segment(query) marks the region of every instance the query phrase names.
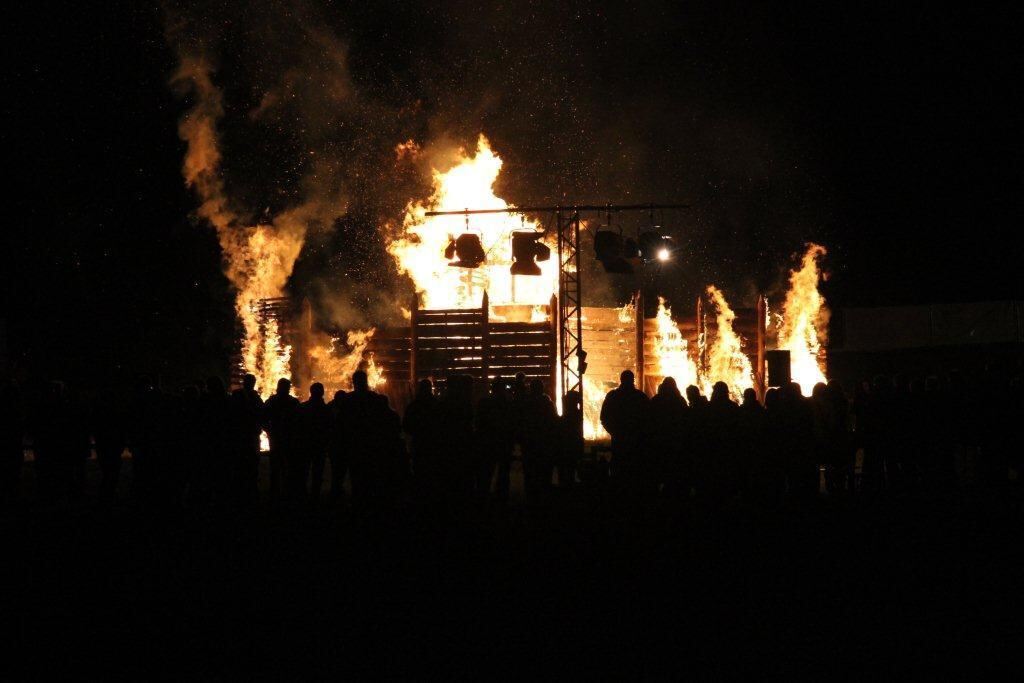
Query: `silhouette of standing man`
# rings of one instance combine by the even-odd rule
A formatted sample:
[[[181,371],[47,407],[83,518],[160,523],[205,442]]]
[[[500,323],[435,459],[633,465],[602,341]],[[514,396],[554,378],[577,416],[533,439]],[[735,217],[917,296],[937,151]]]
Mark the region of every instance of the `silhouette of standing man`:
[[[307,476],[312,468],[313,476],[309,495],[313,503],[318,502],[321,488],[324,466],[333,429],[334,417],[331,409],[324,401],[325,386],[318,382],[310,385],[310,398],[300,407],[300,443],[296,453],[296,467],[289,467],[292,491],[299,497],[305,492]]]
[[[613,438],[611,443],[613,456],[612,465],[614,474],[624,481],[630,481],[635,477],[637,464],[642,452],[644,420],[649,401],[646,395],[635,387],[635,377],[633,371],[625,370],[620,374],[620,386],[608,393],[602,406],[600,418],[603,426]]]
[[[291,457],[290,453],[295,447],[298,411],[300,403],[297,398],[290,395],[291,381],[282,377],[278,382],[275,394],[268,399],[265,405],[264,414],[270,449],[270,494],[272,498],[280,498],[283,492],[287,463]]]
[[[238,449],[237,458],[232,467],[235,482],[240,500],[252,502],[258,499],[258,477],[260,450],[260,435],[262,428],[264,404],[256,389],[256,376],[247,373],[243,379],[242,387],[232,393],[232,417],[234,432],[233,436]]]

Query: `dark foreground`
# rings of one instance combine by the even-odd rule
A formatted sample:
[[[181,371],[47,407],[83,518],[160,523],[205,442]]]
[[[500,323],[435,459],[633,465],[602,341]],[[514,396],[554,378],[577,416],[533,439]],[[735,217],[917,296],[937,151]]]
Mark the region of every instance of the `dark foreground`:
[[[8,626],[5,679],[41,678],[56,671],[88,679],[117,677],[211,679],[343,675],[366,677],[507,677],[522,673],[577,677],[825,675],[842,678],[935,674],[988,679],[1017,670],[1022,662],[1024,586],[1020,488],[1012,484],[994,489],[917,490],[858,499],[823,498],[802,509],[737,507],[712,512],[666,501],[625,502],[599,488],[560,491],[543,505],[470,506],[441,513],[408,503],[388,518],[369,522],[338,506],[326,505],[317,511],[262,508],[228,514],[200,511],[147,515],[126,495],[110,510],[100,511],[89,501],[54,509],[25,501],[3,514],[3,613]]]

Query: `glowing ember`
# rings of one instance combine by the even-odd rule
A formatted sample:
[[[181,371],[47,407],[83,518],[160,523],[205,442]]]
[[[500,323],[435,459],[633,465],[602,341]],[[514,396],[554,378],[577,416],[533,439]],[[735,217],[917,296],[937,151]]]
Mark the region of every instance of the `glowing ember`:
[[[653,350],[657,359],[659,376],[674,378],[681,392],[690,384],[698,384],[698,374],[696,364],[689,354],[688,343],[680,333],[678,327],[672,318],[671,311],[664,298],[660,297],[656,319],[656,330],[653,346]]]
[[[744,390],[754,385],[754,374],[749,358],[742,350],[742,340],[734,329],[735,314],[730,307],[722,292],[714,286],[708,286],[707,292],[716,311],[717,332],[707,354],[707,367],[704,374],[704,392],[709,395],[715,382],[722,381],[728,385],[730,396],[737,401],[741,399]]]
[[[433,170],[433,193],[426,202],[412,202],[407,206],[401,236],[388,245],[388,250],[396,260],[400,271],[410,276],[420,294],[423,308],[469,308],[478,306],[483,292],[487,290],[492,306],[512,304],[545,305],[557,290],[558,282],[556,257],[539,263],[540,276],[513,276],[509,271],[512,261],[511,236],[515,231],[540,231],[540,225],[519,215],[499,213],[468,216],[468,224],[465,216],[425,217],[427,210],[456,211],[467,209],[505,209],[510,205],[494,194],[493,186],[502,167],[502,160],[493,152],[487,139],[481,134],[474,156],[468,156],[464,150],[459,150],[457,163],[447,171]],[[486,259],[482,266],[472,269],[451,266],[443,256],[451,240],[467,231],[479,237]]]
[[[778,334],[778,348],[788,350],[791,357],[791,379],[799,384],[804,395],[809,397],[815,384],[826,380],[819,354],[826,332],[830,313],[817,287],[822,276],[818,261],[827,253],[823,246],[811,243],[803,256],[800,268],[790,272],[790,285],[782,311],[780,328]]]

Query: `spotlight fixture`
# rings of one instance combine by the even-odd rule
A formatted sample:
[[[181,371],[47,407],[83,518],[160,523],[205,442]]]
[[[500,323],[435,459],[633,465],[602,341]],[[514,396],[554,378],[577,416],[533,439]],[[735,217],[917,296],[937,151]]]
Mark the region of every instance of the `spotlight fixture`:
[[[509,271],[514,275],[523,275],[536,276],[541,274],[541,270],[536,262],[546,261],[550,258],[551,252],[550,248],[539,241],[544,233],[532,231],[517,231],[512,233],[511,242],[513,261]]]
[[[630,238],[625,238],[619,233],[608,229],[596,231],[594,242],[596,257],[602,264],[607,273],[632,273],[639,251],[636,242]]]
[[[664,262],[671,260],[676,249],[676,245],[673,239],[667,235],[663,235],[655,230],[651,230],[640,234],[639,239],[639,249],[641,259],[646,263],[650,263],[655,261]]]
[[[486,259],[485,253],[478,234],[466,232],[450,241],[444,252],[445,258],[450,259],[456,256],[458,260],[448,263],[451,267],[476,268],[483,264]]]

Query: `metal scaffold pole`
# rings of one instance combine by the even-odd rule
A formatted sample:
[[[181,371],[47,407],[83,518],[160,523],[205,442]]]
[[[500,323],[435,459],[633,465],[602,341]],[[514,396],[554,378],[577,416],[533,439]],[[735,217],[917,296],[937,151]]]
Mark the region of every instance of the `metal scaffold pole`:
[[[560,361],[562,365],[562,392],[563,396],[570,391],[582,392],[583,375],[585,370],[583,363],[585,356],[582,345],[582,332],[581,287],[579,253],[580,213],[574,210],[567,219],[560,209],[556,214],[558,233],[559,277]]]

